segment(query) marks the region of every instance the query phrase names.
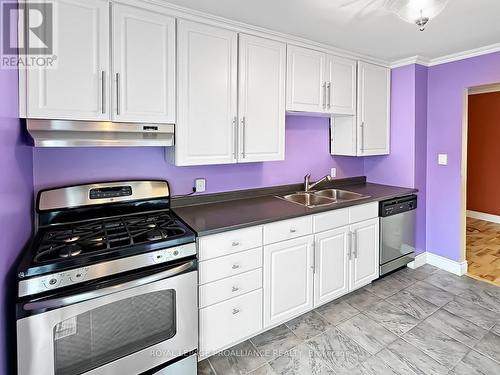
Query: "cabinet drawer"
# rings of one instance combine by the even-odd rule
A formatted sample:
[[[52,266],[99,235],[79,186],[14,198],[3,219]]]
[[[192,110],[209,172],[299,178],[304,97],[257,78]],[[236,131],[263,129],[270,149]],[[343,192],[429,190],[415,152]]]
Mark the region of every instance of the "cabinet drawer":
[[[262,329],[262,289],[204,308],[200,310],[200,356],[206,356],[222,349],[244,338],[252,335],[258,332]]]
[[[298,218],[271,223],[264,226],[264,244],[269,244],[303,236],[308,235],[313,233],[313,220],[312,215]]]
[[[201,308],[233,298],[258,289],[262,288],[262,269],[260,268],[255,270],[206,284],[199,287],[199,304]]]
[[[202,261],[229,254],[262,246],[262,226],[254,227],[242,229],[204,237],[199,238],[199,259]]]
[[[199,281],[200,285],[232,276],[262,267],[262,248],[258,248],[206,261],[199,262]]]
[[[349,224],[349,209],[345,208],[331,211],[316,215],[315,214],[313,219],[314,229],[314,233],[317,233],[336,228],[344,226]]]
[[[374,218],[378,217],[378,209],[379,205],[377,201],[372,203],[365,204],[354,206],[349,208],[350,214],[350,223],[354,223]]]

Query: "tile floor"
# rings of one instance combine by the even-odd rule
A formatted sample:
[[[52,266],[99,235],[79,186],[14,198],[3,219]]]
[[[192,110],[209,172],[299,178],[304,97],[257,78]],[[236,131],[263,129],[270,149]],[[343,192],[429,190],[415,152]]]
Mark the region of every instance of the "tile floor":
[[[425,265],[415,270],[406,268],[361,289],[248,340],[222,353],[200,362],[198,374],[209,375],[233,375],[240,374],[263,375],[316,375],[329,374],[384,375],[412,374],[427,375],[439,374],[462,375],[500,375],[500,288],[465,276],[459,277],[437,269],[429,265]]]
[[[468,261],[468,272],[473,277],[487,280],[499,286],[500,286],[500,224],[471,218],[467,218],[466,251],[466,257]]]

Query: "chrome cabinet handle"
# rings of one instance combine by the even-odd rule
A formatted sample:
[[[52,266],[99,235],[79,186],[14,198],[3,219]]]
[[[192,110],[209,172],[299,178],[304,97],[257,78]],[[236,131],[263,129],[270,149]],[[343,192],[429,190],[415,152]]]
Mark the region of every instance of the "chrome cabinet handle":
[[[323,93],[323,102],[322,106],[324,110],[326,107],[326,82],[322,85]]]
[[[246,118],[244,115],[241,120],[242,130],[242,158],[245,159],[246,157]]]
[[[237,308],[233,308],[232,313],[234,315],[235,315],[241,312],[241,310]]]
[[[116,73],[116,111],[117,115],[120,115],[120,73]]]
[[[328,99],[327,103],[328,108],[331,108],[331,90],[332,86],[331,82],[328,82],[327,86],[328,94]]]
[[[365,123],[363,120],[361,123],[361,151],[364,152],[364,131]]]
[[[353,235],[352,231],[349,231],[348,236],[348,259],[351,260],[352,258],[352,244],[353,238],[352,240]]]
[[[311,267],[314,275],[316,272],[316,242],[312,242],[312,251],[313,259]]]
[[[233,264],[232,267],[232,269],[237,269],[241,268],[241,266],[237,264]]]
[[[240,242],[238,241],[233,241],[232,244],[233,247],[239,246],[240,244]]]
[[[233,121],[233,125],[235,133],[234,138],[234,159],[237,160],[238,158],[238,147],[239,137],[238,124],[238,120],[237,116],[234,116]]]
[[[105,83],[106,73],[105,71],[101,71],[101,110],[102,114],[105,114],[106,112],[106,88]]]
[[[290,233],[296,233],[297,231],[297,229],[295,228],[290,228]]]
[[[236,286],[233,286],[232,288],[232,292],[236,292],[240,290],[240,288]]]
[[[354,258],[356,259],[358,258],[359,246],[358,231],[355,231],[353,235],[354,243],[355,243],[354,248]]]

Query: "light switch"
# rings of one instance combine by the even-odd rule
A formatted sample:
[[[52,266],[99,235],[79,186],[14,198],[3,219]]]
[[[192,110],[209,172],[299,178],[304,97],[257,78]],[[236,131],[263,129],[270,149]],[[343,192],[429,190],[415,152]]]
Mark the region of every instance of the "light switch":
[[[448,163],[448,155],[446,154],[438,154],[438,164],[441,165],[447,165]]]

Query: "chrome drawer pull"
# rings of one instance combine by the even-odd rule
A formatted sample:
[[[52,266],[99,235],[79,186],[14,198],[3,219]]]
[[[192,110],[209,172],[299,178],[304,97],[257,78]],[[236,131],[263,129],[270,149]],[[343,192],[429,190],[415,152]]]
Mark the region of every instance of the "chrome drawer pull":
[[[233,264],[232,269],[237,269],[241,268],[241,266],[237,264]]]
[[[290,228],[290,232],[293,233],[297,232],[297,229],[295,228]]]
[[[240,244],[240,242],[238,241],[233,241],[232,244],[233,247],[239,246]]]
[[[238,312],[239,314],[241,310],[237,308],[233,308],[232,313],[234,315],[238,314]]]
[[[232,288],[232,292],[236,292],[240,290],[240,288],[239,287],[233,286]]]

